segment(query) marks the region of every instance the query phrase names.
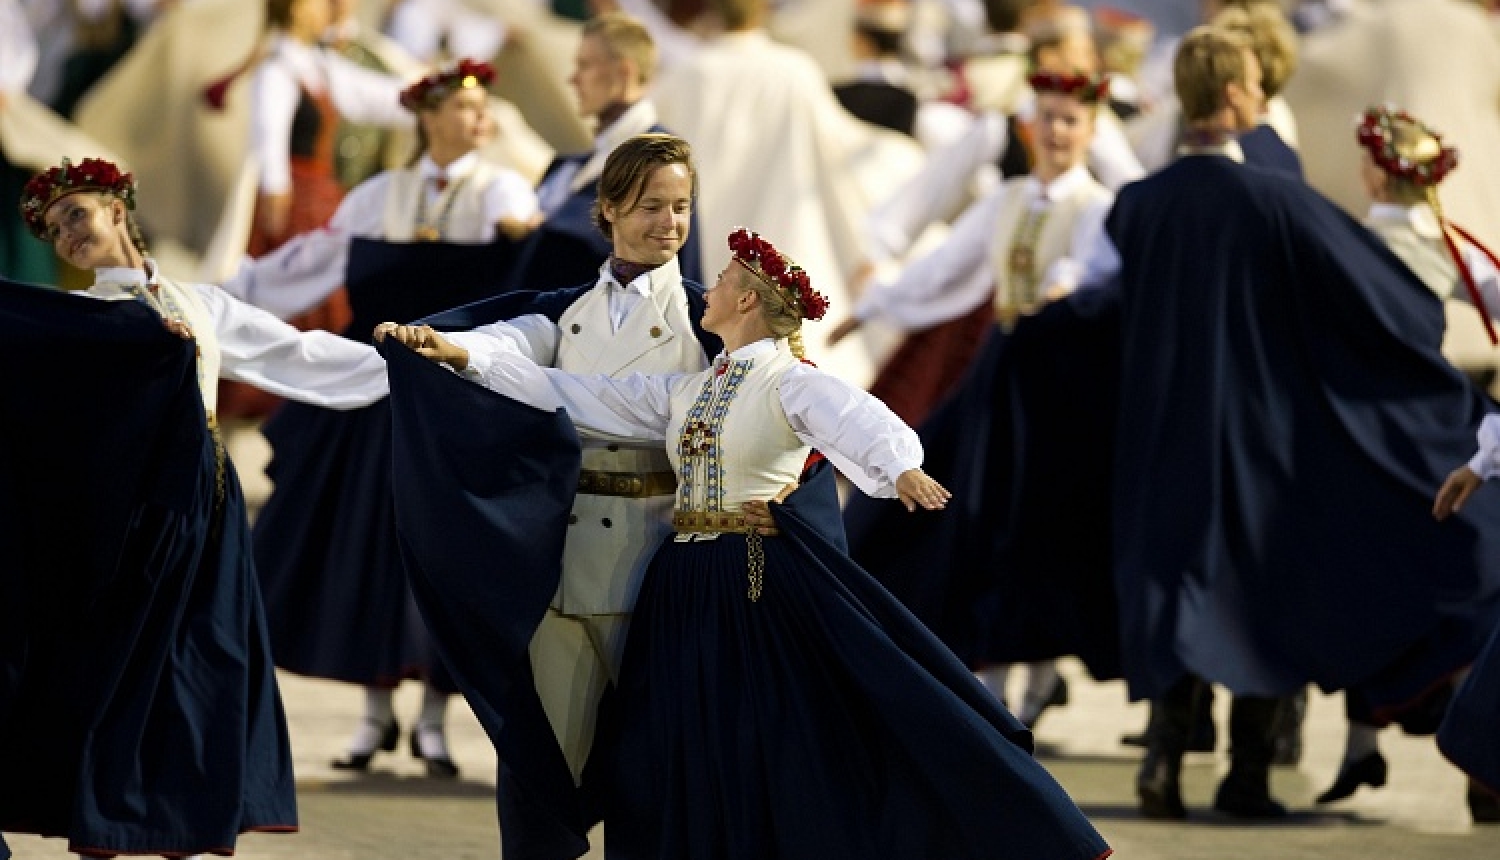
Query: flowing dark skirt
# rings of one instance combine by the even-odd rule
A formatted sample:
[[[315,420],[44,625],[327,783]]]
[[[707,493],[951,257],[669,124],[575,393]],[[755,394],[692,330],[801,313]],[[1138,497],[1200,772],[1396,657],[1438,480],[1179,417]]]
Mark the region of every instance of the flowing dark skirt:
[[[1081,310],[1072,302],[1059,302],[1020,320],[1008,335],[995,326],[960,384],[918,429],[927,458],[923,468],[955,493],[953,502],[940,514],[908,514],[898,506],[857,495],[844,511],[852,555],[972,667],[1078,655],[1097,679],[1120,677],[1117,607],[1112,577],[1110,496],[1119,340],[1118,316],[1104,309]]]
[[[1500,629],[1498,627],[1450,705],[1437,737],[1438,746],[1445,755],[1468,774],[1491,791],[1500,793]]]
[[[291,759],[250,550],[244,506],[237,479],[204,420],[193,345],[167,333],[155,312],[138,302],[108,302],[0,281],[0,325],[13,336],[0,345],[0,400],[10,409],[0,431],[0,547],[0,829],[67,838],[73,851],[95,854],[231,852],[240,831],[295,828],[297,822]]]
[[[397,546],[390,473],[391,431],[388,403],[383,400],[360,410],[341,412],[288,403],[263,429],[276,454],[267,471],[276,488],[256,523],[254,546],[266,599],[275,665],[300,674],[371,686],[392,686],[407,678],[425,678],[447,692],[456,691],[435,656],[408,586]]]
[[[226,462],[223,503],[184,512],[152,503],[140,508],[120,569],[126,573],[32,632],[26,669],[0,739],[5,778],[0,781],[0,830],[66,838],[71,851],[91,855],[233,853],[239,832],[297,830],[297,819],[292,761],[249,544],[249,531],[237,478]],[[42,597],[34,608],[41,613],[57,613],[57,603]]]
[[[605,814],[606,852],[611,859],[782,860],[786,858],[1100,858],[1110,849],[1055,781],[1030,755],[1031,738],[932,635],[841,553],[781,511],[784,536],[764,538],[764,595],[754,603],[747,598],[747,538],[735,534],[704,542],[663,544],[648,573],[634,615],[617,698],[618,733],[600,741],[615,774]]]
[[[361,409],[341,411],[294,403],[285,404],[262,428],[275,453],[267,471],[276,488],[256,521],[254,542],[277,666],[300,674],[372,686],[392,686],[404,679],[424,679],[443,692],[458,691],[438,656],[413,598],[397,540],[392,470],[392,423],[388,399]],[[353,243],[347,275],[348,293],[355,316],[343,336],[367,343],[374,326],[385,320],[407,321],[498,294],[515,249],[504,239],[489,245],[409,244],[360,239]]]

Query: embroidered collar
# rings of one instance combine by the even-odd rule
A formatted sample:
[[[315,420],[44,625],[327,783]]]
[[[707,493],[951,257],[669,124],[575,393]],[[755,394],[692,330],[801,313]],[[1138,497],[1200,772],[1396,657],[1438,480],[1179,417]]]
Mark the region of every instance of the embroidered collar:
[[[1410,205],[1376,202],[1371,205],[1366,221],[1368,225],[1377,226],[1384,225],[1409,227],[1420,237],[1434,240],[1442,238],[1442,230],[1435,213],[1429,204],[1425,203]]]

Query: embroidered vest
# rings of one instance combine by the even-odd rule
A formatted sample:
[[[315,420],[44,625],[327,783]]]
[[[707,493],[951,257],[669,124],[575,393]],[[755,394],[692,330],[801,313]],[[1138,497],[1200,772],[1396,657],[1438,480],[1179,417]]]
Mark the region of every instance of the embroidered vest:
[[[1456,295],[1465,295],[1460,274],[1441,238],[1434,238],[1420,235],[1406,218],[1398,219],[1371,218],[1366,222],[1368,227],[1384,241],[1393,253],[1407,265],[1439,299],[1445,301]]]
[[[466,176],[451,179],[446,189],[424,207],[421,196],[427,184],[416,167],[411,167],[390,171],[383,220],[384,237],[391,242],[410,242],[416,240],[419,214],[425,214],[426,227],[441,227],[440,241],[462,243],[483,243],[494,239],[494,227],[484,210],[484,192],[495,179],[495,167],[480,160]]]
[[[677,510],[738,512],[745,501],[770,498],[799,477],[810,449],[793,433],[780,402],[780,383],[786,371],[798,363],[784,340],[778,340],[776,352],[745,360],[731,360],[722,376],[709,369],[673,389],[672,416],[666,431],[668,457],[678,476]]]
[[[198,350],[197,369],[198,384],[205,411],[210,414],[215,411],[221,362],[221,354],[212,316],[192,285],[184,285],[158,275],[158,285],[154,302],[145,302],[161,313],[164,309],[166,314],[183,318],[194,334]],[[114,300],[137,299],[136,289],[146,291],[145,285],[125,284],[102,280],[88,290],[91,295]]]
[[[1069,253],[1077,218],[1089,207],[1109,198],[1109,191],[1091,178],[1063,199],[1053,201],[1043,209],[1032,211],[1033,196],[1025,177],[1007,181],[1009,188],[996,221],[995,239],[991,253],[991,263],[994,273],[996,314],[1001,319],[1013,319],[1016,313],[1033,305],[1047,284],[1041,283],[1046,271],[1053,262]]]

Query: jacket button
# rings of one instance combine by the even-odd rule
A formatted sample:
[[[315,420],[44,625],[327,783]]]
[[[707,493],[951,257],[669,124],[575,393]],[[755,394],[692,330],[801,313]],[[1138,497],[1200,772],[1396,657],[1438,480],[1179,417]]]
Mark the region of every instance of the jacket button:
[[[568,521],[569,525],[577,524],[578,520],[578,516],[575,514],[570,514]]]
[[[581,330],[581,326],[576,323],[571,325],[571,333],[578,334]]]
[[[662,330],[658,326],[653,326],[649,331],[650,336],[654,338],[658,338],[662,335]]]
[[[610,518],[601,518],[601,524],[606,528],[612,527],[612,522]]]

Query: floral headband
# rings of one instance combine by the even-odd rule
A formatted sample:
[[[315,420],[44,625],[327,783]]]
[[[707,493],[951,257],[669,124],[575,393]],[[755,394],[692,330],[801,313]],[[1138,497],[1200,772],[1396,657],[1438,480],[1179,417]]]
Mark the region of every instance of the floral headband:
[[[1028,78],[1028,83],[1036,93],[1053,93],[1075,97],[1085,104],[1099,104],[1108,98],[1110,83],[1108,76],[1093,76],[1082,74],[1066,74],[1044,71],[1035,71]]]
[[[461,89],[489,85],[495,77],[494,69],[489,63],[464,58],[452,67],[441,70],[425,77],[408,87],[401,93],[400,100],[402,106],[413,112],[436,107],[451,94]]]
[[[48,232],[44,217],[48,208],[60,198],[77,192],[94,191],[110,193],[122,200],[128,209],[134,209],[136,186],[133,174],[123,172],[114,164],[103,159],[87,158],[75,166],[65,157],[60,165],[37,173],[24,187],[19,206],[23,220],[32,234],[39,239],[46,241]]]
[[[1405,112],[1390,105],[1378,105],[1367,108],[1361,116],[1356,131],[1357,140],[1368,152],[1375,164],[1392,177],[1408,181],[1420,187],[1432,187],[1441,182],[1458,164],[1458,152],[1456,148],[1442,145],[1441,135]],[[1393,127],[1396,122],[1410,123],[1432,137],[1439,149],[1434,157],[1421,161],[1416,161],[1398,152],[1395,145]]]
[[[760,235],[742,227],[729,234],[728,243],[735,260],[790,302],[797,310],[803,319],[815,321],[821,319],[827,311],[828,301],[826,297],[812,288],[806,271],[788,260]]]

